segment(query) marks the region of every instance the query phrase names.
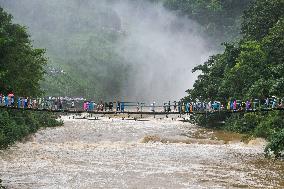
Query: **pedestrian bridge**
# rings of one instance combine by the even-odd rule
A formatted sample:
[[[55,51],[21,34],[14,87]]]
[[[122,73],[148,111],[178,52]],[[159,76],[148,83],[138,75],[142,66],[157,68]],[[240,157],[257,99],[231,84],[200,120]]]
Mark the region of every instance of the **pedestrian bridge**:
[[[76,109],[72,108],[66,109],[55,109],[35,108],[22,108],[12,107],[0,106],[0,108],[5,109],[24,111],[46,112],[48,112],[62,114],[81,114],[85,113],[97,115],[109,115],[113,114],[119,115],[117,114],[136,115],[180,115],[201,114],[213,114],[226,113],[230,114],[235,113],[242,113],[261,112],[280,111],[284,111],[284,108],[271,108],[251,109],[247,110],[243,109],[235,110],[228,110],[224,109],[214,110],[213,109],[209,110],[196,110],[185,112],[187,111],[136,111],[132,110],[122,111],[108,111],[110,110],[102,111],[88,111],[81,109]]]

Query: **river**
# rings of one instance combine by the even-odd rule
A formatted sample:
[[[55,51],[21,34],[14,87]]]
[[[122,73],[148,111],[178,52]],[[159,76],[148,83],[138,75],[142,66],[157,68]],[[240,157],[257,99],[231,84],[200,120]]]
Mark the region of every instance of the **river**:
[[[87,188],[191,188],[195,189],[212,188],[284,188],[284,163],[280,161],[266,160],[263,152],[265,141],[258,139],[245,143],[240,142],[240,135],[203,129],[192,124],[170,119],[156,119],[150,118],[139,121],[129,120],[124,120],[117,118],[100,118],[100,120],[72,119],[64,117],[65,124],[61,127],[42,129],[23,143],[18,143],[7,150],[0,151],[0,177],[7,188],[20,189]]]

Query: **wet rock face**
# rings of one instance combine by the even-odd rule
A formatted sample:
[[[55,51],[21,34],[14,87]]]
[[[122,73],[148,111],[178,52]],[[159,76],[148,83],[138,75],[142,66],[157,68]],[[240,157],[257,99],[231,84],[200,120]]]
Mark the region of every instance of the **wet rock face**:
[[[65,118],[65,126],[57,128],[51,128],[39,131],[30,141],[18,144],[10,149],[0,153],[0,176],[3,181],[3,185],[9,188],[117,188],[221,188],[280,188],[284,187],[283,181],[284,165],[280,162],[272,162],[263,158],[263,144],[258,142],[247,144],[236,142],[236,137],[225,137],[232,138],[233,143],[221,141],[213,131],[204,130],[190,124],[174,121],[170,119],[156,120],[152,119],[146,122],[139,122],[132,120],[128,120],[101,118],[100,120],[74,120]]]

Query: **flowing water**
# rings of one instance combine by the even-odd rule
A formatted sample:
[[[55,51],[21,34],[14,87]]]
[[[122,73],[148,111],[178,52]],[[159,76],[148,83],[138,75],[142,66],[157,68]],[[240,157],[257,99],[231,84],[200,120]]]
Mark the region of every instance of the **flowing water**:
[[[150,119],[142,121],[126,120],[111,118],[100,118],[100,120],[89,120],[69,119],[65,117],[65,123],[63,127],[43,129],[23,143],[19,143],[9,149],[0,152],[0,177],[7,188],[17,188],[21,189],[30,188],[36,189],[45,188],[138,188],[192,188],[196,189],[203,188],[284,188],[284,163],[279,161],[265,160],[263,152],[265,141],[259,139],[252,141],[247,144],[240,142],[240,136],[235,134],[206,130],[191,124],[168,119]]]

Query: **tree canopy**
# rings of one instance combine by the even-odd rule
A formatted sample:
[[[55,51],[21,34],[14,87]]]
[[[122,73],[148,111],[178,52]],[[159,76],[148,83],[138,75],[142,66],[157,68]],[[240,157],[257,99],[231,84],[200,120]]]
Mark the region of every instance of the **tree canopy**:
[[[280,96],[284,94],[284,66],[283,62],[284,42],[284,0],[278,0],[270,1],[264,0],[260,0],[255,3],[252,3],[244,15],[244,20],[242,24],[242,30],[243,38],[236,43],[225,43],[225,49],[224,53],[212,56],[205,64],[195,67],[192,72],[201,71],[192,89],[188,90],[189,96],[186,98],[194,98],[225,101],[231,98],[245,99],[246,98],[263,98],[274,95]]]
[[[36,49],[32,47],[31,41],[25,27],[12,23],[12,16],[7,13],[0,7],[0,92],[5,93],[13,92],[18,95],[29,96],[33,95],[33,96],[42,94],[41,93],[40,85],[39,81],[43,78],[44,72],[44,67],[48,61],[44,56],[45,50],[41,49]]]

